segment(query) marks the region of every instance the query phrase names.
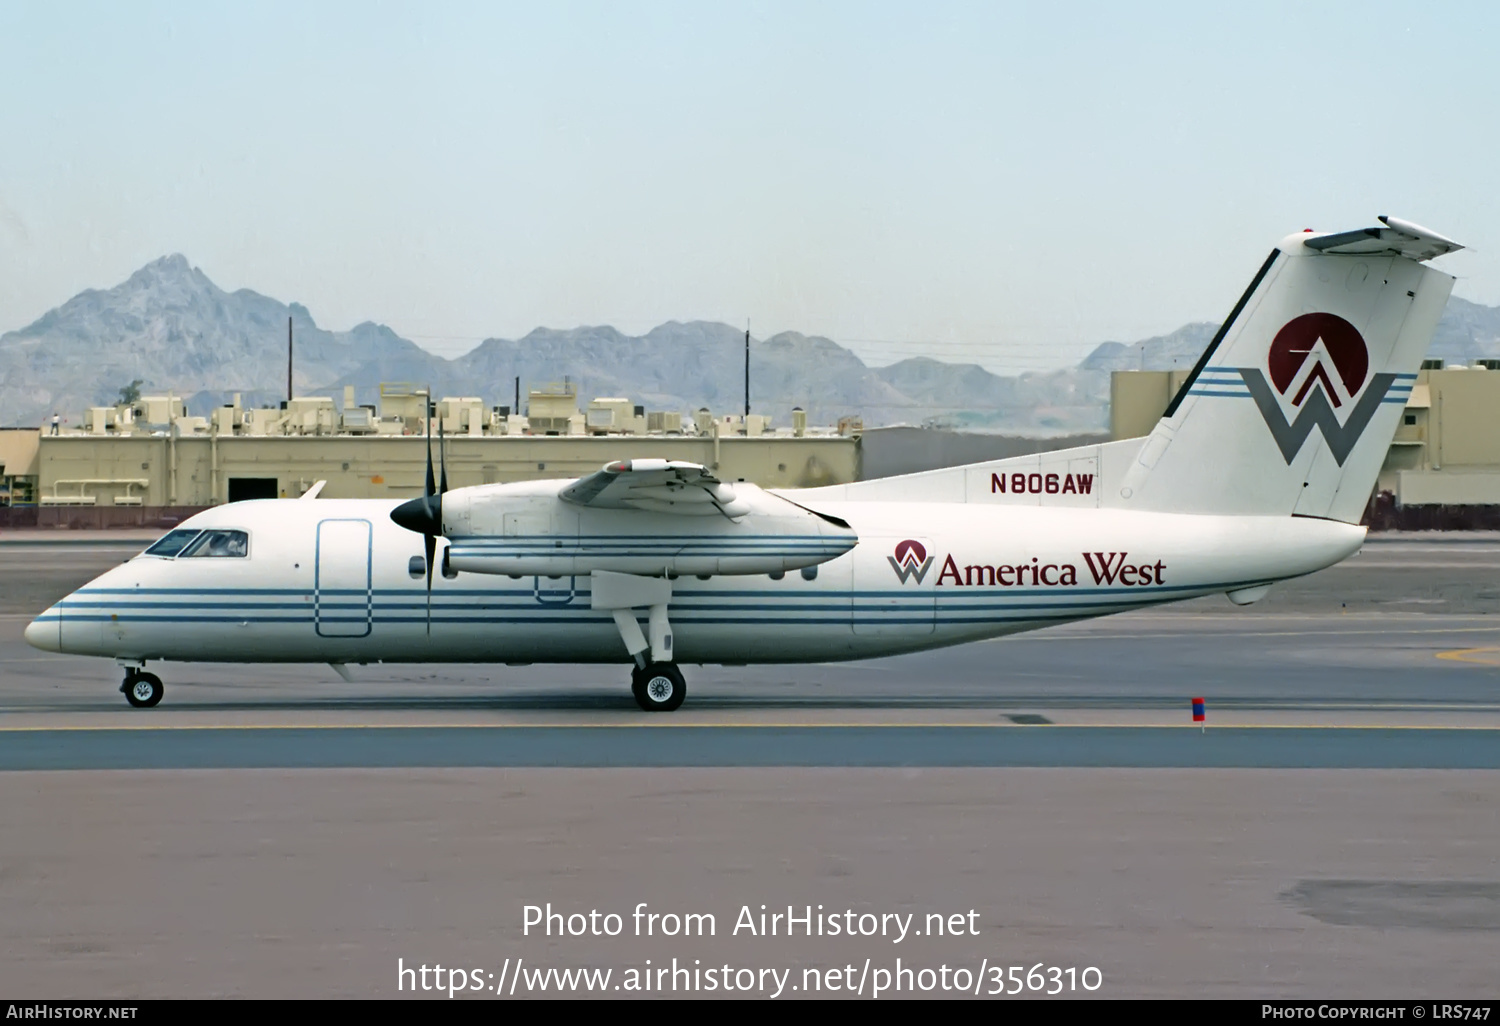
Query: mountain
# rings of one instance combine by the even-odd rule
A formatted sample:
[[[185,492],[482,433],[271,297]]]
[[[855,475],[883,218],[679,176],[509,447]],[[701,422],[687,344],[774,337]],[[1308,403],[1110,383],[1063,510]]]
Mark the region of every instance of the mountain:
[[[1083,371],[1150,370],[1190,369],[1211,340],[1219,325],[1211,322],[1189,323],[1166,336],[1158,336],[1128,345],[1117,342],[1103,342],[1078,366]],[[1500,307],[1489,307],[1457,297],[1450,297],[1431,344],[1428,356],[1453,364],[1468,364],[1478,359],[1500,357]]]
[[[1430,353],[1430,357],[1441,358],[1450,363],[1470,363],[1477,359],[1500,357],[1500,307],[1488,307],[1457,297],[1450,298],[1434,337]]]
[[[1210,322],[1195,322],[1184,326],[1167,335],[1157,336],[1128,345],[1120,342],[1106,342],[1099,345],[1078,367],[1082,370],[1110,372],[1122,370],[1161,370],[1190,369],[1211,340],[1220,325]]]
[[[455,361],[434,356],[380,323],[365,322],[340,333],[319,328],[308,309],[247,290],[224,292],[179,254],[150,263],[113,289],[85,291],[23,329],[0,335],[0,424],[38,424],[57,412],[72,420],[87,406],[113,403],[122,387],[139,378],[143,392],[184,395],[190,413],[203,413],[239,391],[246,405],[275,404],[285,397],[287,317],[295,332],[295,386],[299,394],[331,394],[341,404],[344,385],[354,385],[358,402],[375,402],[380,382],[430,384],[438,395],[478,395],[491,405],[511,405],[517,376],[523,389],[570,377],[582,398],[625,395],[653,410],[739,412],[744,402],[744,332],[717,322],[667,322],[638,337],[604,326],[535,330],[517,340],[491,338]],[[1191,323],[1171,333],[1132,343],[1104,342],[1074,369],[1000,376],[975,365],[916,358],[873,369],[832,340],[790,332],[751,341],[751,409],[786,425],[794,405],[804,407],[812,424],[831,424],[846,413],[862,416],[866,425],[917,424],[962,430],[1047,435],[1106,429],[1110,371],[1191,367],[1217,328],[1213,323]],[[1434,340],[1433,355],[1455,362],[1500,356],[1500,309],[1452,298]]]
[[[344,333],[323,330],[300,303],[285,304],[249,290],[226,293],[179,254],[150,263],[116,288],[83,292],[23,329],[0,336],[0,424],[40,423],[56,412],[73,419],[87,406],[114,402],[121,388],[138,377],[144,392],[176,391],[191,412],[202,412],[239,392],[247,405],[275,404],[285,397],[285,320],[292,318],[295,338],[295,386],[300,394],[329,394],[341,403],[344,385],[353,385],[359,402],[375,402],[382,381],[430,385],[438,395],[478,395],[493,405],[511,405],[517,375],[525,388],[570,377],[582,398],[622,394],[651,409],[739,411],[744,403],[744,333],[727,325],[709,322],[667,322],[638,337],[604,326],[535,330],[520,339],[489,338],[469,353],[450,362],[427,352],[383,325],[365,322]],[[795,405],[804,408],[813,424],[828,424],[847,414],[862,415],[868,423],[916,422],[961,411],[938,388],[909,397],[847,349],[827,339],[788,332],[751,341],[751,408],[785,426]],[[1003,381],[975,367],[987,382]]]
[[[928,358],[913,358],[876,370],[876,374],[896,391],[908,397],[921,416],[914,419],[929,426],[974,431],[1043,434],[1101,430],[1107,425],[1108,373],[1084,368],[1006,376],[996,375],[974,364],[950,364]],[[902,418],[881,418],[877,423],[888,423]]]
[[[287,318],[291,317],[296,341],[295,384],[301,390],[315,389],[372,361],[394,361],[403,356],[423,362],[432,358],[414,344],[372,324],[337,333],[320,329],[304,306],[279,302],[249,290],[225,293],[179,254],[149,263],[113,289],[85,291],[23,329],[0,335],[0,424],[39,423],[55,411],[74,418],[87,406],[115,402],[121,387],[138,378],[145,393],[173,390],[187,398],[190,408],[211,405],[238,390],[251,405],[285,396]]]

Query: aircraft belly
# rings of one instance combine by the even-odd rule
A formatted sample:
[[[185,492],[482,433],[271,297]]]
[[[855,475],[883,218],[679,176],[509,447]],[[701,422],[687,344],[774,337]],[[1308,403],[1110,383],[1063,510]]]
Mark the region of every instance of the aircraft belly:
[[[123,626],[64,622],[65,636],[81,639],[84,631],[99,639],[99,654],[226,662],[629,662],[610,613],[589,609],[585,583],[543,579],[508,589],[454,589],[434,597],[432,632],[427,634],[424,593],[409,588],[376,593],[369,634],[361,637],[320,636],[311,592],[277,603],[210,602],[169,618],[120,616]],[[773,663],[870,658],[975,641],[1190,596],[1186,594],[1109,596],[1060,607],[1021,593],[996,602],[993,596],[938,592],[935,621],[923,622],[921,631],[851,631],[849,592],[805,586],[800,580],[771,602],[772,592],[759,588],[760,600],[741,589],[697,586],[678,596],[671,609],[677,660],[686,663]]]
[[[124,614],[125,627],[64,621],[64,636],[79,639],[91,631],[101,654],[199,661],[252,662],[629,662],[610,614],[588,608],[588,593],[576,585],[544,581],[497,594],[435,596],[432,632],[427,634],[423,593],[406,589],[393,596],[376,596],[370,634],[359,638],[319,636],[311,595],[300,596],[279,613],[247,606],[205,606],[166,622],[139,622]],[[1021,593],[999,601],[951,592],[937,596],[935,625],[918,632],[858,633],[850,629],[848,592],[828,589],[794,589],[785,602],[758,602],[720,595],[718,588],[701,588],[679,597],[671,609],[677,660],[686,663],[774,663],[871,658],[976,641],[1206,593],[1202,591],[1108,596],[1059,606]]]

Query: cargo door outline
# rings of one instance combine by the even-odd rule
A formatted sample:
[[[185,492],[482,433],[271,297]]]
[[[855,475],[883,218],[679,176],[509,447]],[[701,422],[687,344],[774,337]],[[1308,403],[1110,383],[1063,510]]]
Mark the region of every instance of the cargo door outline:
[[[937,598],[936,587],[939,571],[936,549],[931,539],[925,536],[876,536],[862,539],[853,554],[851,590],[851,629],[855,635],[921,636],[933,634],[936,628]],[[916,541],[923,546],[928,563],[925,571],[910,572],[904,581],[890,553],[907,540]]]
[[[369,520],[358,518],[332,518],[318,522],[316,535],[314,607],[315,631],[319,637],[342,638],[366,637],[371,633],[373,618],[372,565],[372,526]]]

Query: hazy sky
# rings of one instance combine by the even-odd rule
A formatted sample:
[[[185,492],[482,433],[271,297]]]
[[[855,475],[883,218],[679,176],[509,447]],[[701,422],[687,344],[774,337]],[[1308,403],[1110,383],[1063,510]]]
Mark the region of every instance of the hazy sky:
[[[1385,212],[1425,224],[1474,248],[1445,260],[1465,298],[1500,303],[1500,4],[1131,4],[625,3],[24,3],[0,0],[0,331],[20,327],[85,287],[110,287],[156,256],[181,251],[219,284],[303,302],[329,328],[375,319],[447,356],[490,336],[606,322],[633,334],[669,319],[749,320],[757,337],[787,329],[832,336],[878,364],[919,353],[1011,370],[1066,365],[1102,339],[1132,340],[1195,320],[1221,320],[1277,238],[1294,230],[1359,228]]]

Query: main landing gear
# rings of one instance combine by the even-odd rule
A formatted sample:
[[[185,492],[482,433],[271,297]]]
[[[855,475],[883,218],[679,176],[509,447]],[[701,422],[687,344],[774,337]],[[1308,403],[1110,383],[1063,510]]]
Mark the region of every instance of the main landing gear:
[[[632,693],[641,709],[650,712],[670,712],[680,707],[686,696],[685,679],[674,662],[650,663],[632,670]]]
[[[132,707],[140,708],[153,707],[161,701],[164,693],[164,687],[160,677],[136,667],[128,667],[120,689]]]
[[[610,611],[627,651],[636,664],[632,672],[632,693],[641,709],[650,712],[670,712],[681,706],[686,696],[685,681],[673,658],[673,637],[667,611],[673,587],[667,577],[651,578],[605,571],[594,571],[591,576],[591,609]],[[635,609],[646,609],[649,640],[636,618]]]

